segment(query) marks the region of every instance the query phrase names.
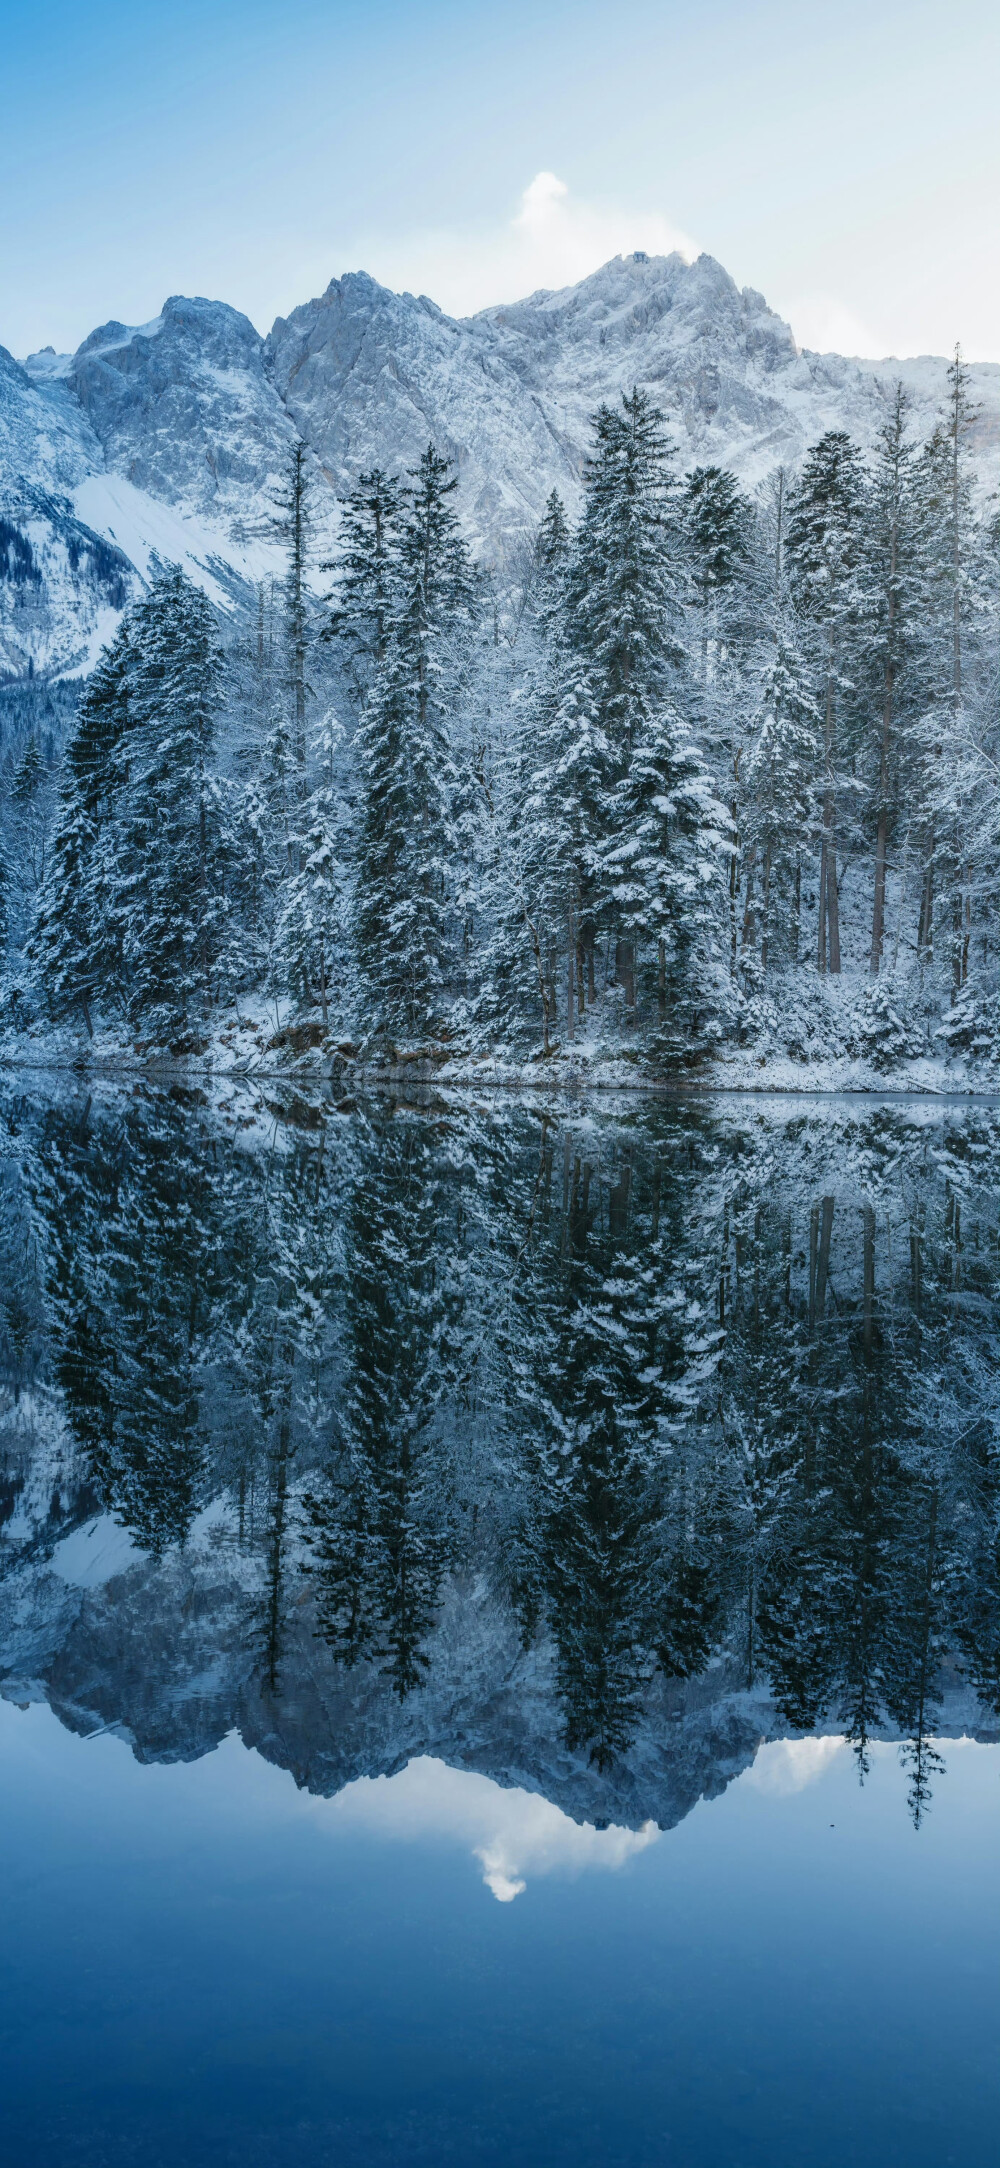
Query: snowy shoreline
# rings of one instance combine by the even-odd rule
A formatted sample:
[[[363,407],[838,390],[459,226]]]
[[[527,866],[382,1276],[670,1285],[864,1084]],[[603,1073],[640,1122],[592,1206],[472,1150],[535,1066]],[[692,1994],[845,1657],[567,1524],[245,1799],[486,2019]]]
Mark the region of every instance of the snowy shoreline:
[[[195,1086],[262,1083],[331,1088],[345,1094],[372,1091],[425,1090],[527,1092],[540,1097],[612,1092],[675,1100],[734,1097],[822,1100],[845,1097],[890,1100],[1000,1101],[1000,1079],[966,1068],[919,1060],[882,1075],[860,1059],[817,1063],[813,1075],[797,1073],[792,1062],[731,1058],[707,1064],[697,1075],[638,1073],[633,1061],[562,1057],[516,1063],[485,1055],[439,1060],[411,1059],[379,1067],[317,1049],[275,1057],[270,1048],[234,1059],[234,1051],[215,1042],[203,1053],[178,1056],[152,1051],[139,1053],[119,1046],[68,1046],[63,1044],[30,1051],[0,1046],[0,1068],[6,1072],[75,1075],[81,1083],[130,1079]]]

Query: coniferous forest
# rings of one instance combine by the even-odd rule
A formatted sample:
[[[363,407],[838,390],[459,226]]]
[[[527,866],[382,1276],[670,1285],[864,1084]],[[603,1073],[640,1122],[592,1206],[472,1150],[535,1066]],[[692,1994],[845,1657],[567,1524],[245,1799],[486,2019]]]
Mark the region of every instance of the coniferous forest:
[[[8,1025],[128,1032],[139,1045],[197,1053],[248,1004],[305,1042],[373,1056],[625,1057],[665,1074],[727,1049],[804,1064],[857,1055],[881,1070],[925,1058],[1000,1059],[999,525],[971,467],[968,375],[956,354],[946,405],[928,442],[915,440],[904,388],[885,386],[883,428],[872,452],[829,430],[792,473],[779,468],[752,496],[716,466],[682,471],[662,413],[641,389],[597,411],[577,522],[553,493],[540,528],[492,568],[471,561],[455,509],[456,475],[432,444],[412,473],[366,472],[341,508],[336,554],[322,557],[317,482],[298,446],[273,512],[287,567],[249,609],[219,612],[179,570],[161,563],[86,681],[60,762],[32,731],[8,766],[2,880]]]
[[[198,1755],[258,1695],[261,1736],[322,1791],[393,1761],[393,1725],[411,1723],[406,1751],[478,1755],[495,1734],[519,1769],[536,1753],[541,1784],[590,1771],[576,1807],[669,1821],[751,1759],[762,1735],[843,1734],[864,1777],[879,1738],[899,1742],[915,1821],[925,1814],[955,1729],[994,1738],[1000,1709],[996,1327],[1000,1134],[995,1107],[793,1103],[622,1098],[596,1114],[473,1105],[464,1093],[335,1109],[321,1090],[264,1104],[247,1088],[222,1111],[178,1084],[169,1090],[4,1092],[0,1168],[0,1446],[7,1527],[1,1595],[4,1675],[51,1673],[53,1696],[129,1723],[144,1753]],[[101,1513],[126,1537],[122,1572],[78,1619],[49,1563]],[[673,1807],[667,1778],[715,1707],[686,1798]]]

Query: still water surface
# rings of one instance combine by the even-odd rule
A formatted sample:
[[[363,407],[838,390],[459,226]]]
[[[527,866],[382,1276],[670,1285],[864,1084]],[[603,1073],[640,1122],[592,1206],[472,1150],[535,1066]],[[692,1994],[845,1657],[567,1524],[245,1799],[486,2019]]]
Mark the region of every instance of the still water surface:
[[[225,2163],[479,2168],[819,2168],[990,2162],[1000,2107],[1000,1623],[997,1344],[1000,1110],[935,1102],[376,1103],[81,1091],[64,1084],[3,1095],[0,1492],[0,1796],[7,1866],[0,1978],[0,2123],[14,2168]]]

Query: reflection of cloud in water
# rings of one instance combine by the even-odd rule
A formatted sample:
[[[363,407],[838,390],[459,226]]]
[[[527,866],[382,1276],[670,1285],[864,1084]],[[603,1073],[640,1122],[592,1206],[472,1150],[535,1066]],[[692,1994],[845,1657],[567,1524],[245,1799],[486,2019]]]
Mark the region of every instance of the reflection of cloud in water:
[[[848,1743],[842,1736],[832,1735],[771,1742],[760,1747],[751,1768],[745,1772],[742,1781],[753,1788],[769,1795],[789,1795],[800,1791],[818,1780]]]
[[[499,1902],[509,1902],[525,1889],[527,1877],[549,1873],[618,1868],[657,1839],[658,1825],[648,1821],[638,1832],[615,1826],[602,1829],[577,1823],[546,1799],[518,1788],[504,1788],[485,1775],[454,1769],[435,1757],[420,1756],[394,1777],[359,1778],[321,1809],[325,1818],[401,1839],[447,1838],[468,1847],[483,1867],[483,1880]]]

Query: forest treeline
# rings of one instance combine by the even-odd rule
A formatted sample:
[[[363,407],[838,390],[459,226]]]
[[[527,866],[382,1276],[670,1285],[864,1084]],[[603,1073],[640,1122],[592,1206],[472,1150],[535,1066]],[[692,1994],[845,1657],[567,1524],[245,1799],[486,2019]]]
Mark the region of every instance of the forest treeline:
[[[932,1048],[1000,1054],[997,1019],[1000,793],[998,527],[973,475],[968,374],[955,356],[944,410],[928,442],[915,439],[906,391],[888,386],[880,438],[867,454],[836,429],[750,496],[717,466],[682,473],[661,412],[640,389],[597,411],[577,526],[553,493],[539,531],[492,573],[471,563],[455,511],[456,475],[432,445],[411,475],[365,474],[343,506],[327,601],[316,599],[315,493],[303,450],[295,451],[277,515],[289,562],[284,584],[260,594],[257,624],[234,631],[177,568],[160,567],[145,598],[127,613],[87,684],[57,778],[32,737],[10,778],[5,827],[9,1015],[126,1023],[149,1041],[195,1033],[242,996],[275,995],[336,1036],[374,1046],[488,1045],[543,1054],[576,1042],[633,1046],[655,1063],[695,1059],[729,1037],[797,1052],[866,1051],[882,1064]]]
[[[781,1727],[845,1731],[864,1773],[874,1737],[902,1736],[918,1819],[933,1783],[943,1698],[959,1685],[988,1727],[1000,1712],[1000,1474],[996,1364],[1000,1129],[988,1106],[923,1121],[886,1106],[822,1122],[686,1105],[603,1122],[382,1103],[348,1116],[298,1102],[254,1140],[176,1093],[44,1106],[7,1094],[0,1270],[0,1380],[9,1395],[51,1396],[80,1456],[75,1480],[61,1489],[47,1463],[30,1484],[50,1522],[32,1537],[40,1555],[94,1511],[109,1511],[155,1559],[183,1546],[205,1506],[253,1607],[246,1638],[269,1693],[296,1697],[300,1663],[316,1664],[315,1633],[333,1658],[404,1700],[455,1660],[455,1590],[483,1590],[505,1679],[521,1646],[545,1659],[567,1746],[602,1769],[616,1765],[682,1682],[714,1672],[716,1691],[770,1690]],[[5,1466],[5,1512],[18,1503]]]

